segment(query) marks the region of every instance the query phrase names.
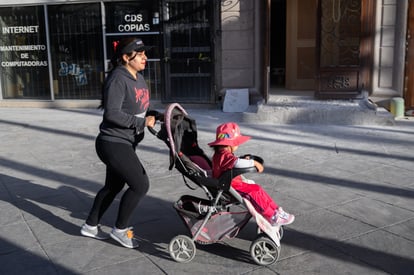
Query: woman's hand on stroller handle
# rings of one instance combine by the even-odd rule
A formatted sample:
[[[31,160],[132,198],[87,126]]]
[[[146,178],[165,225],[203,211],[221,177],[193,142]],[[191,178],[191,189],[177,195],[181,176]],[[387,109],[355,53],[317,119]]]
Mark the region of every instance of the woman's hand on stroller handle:
[[[145,126],[148,127],[153,128],[155,124],[156,121],[155,116],[146,116],[145,119]]]
[[[157,136],[161,128],[161,124],[164,123],[164,114],[156,111],[150,111],[152,112],[148,112],[146,118],[146,123],[145,125],[150,132],[151,133],[156,136]],[[150,124],[147,124],[147,118],[148,118],[151,117],[150,122]]]

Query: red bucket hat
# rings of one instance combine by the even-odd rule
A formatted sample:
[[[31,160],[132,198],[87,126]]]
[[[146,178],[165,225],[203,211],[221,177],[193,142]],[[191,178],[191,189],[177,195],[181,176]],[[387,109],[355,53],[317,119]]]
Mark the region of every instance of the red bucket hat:
[[[228,122],[230,123],[225,123],[218,126],[216,130],[216,140],[207,144],[210,146],[224,145],[225,146],[238,146],[243,143],[247,141],[252,137],[248,136],[245,136],[241,135],[239,126],[236,123],[232,122]]]

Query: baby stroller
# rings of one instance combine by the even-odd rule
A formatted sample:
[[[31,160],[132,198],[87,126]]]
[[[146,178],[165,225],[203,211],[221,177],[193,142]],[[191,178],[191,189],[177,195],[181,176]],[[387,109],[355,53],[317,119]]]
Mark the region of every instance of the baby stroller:
[[[196,255],[196,244],[210,244],[236,237],[238,233],[253,216],[258,227],[257,236],[250,246],[250,254],[256,264],[263,265],[269,265],[276,262],[280,253],[280,241],[283,236],[283,226],[274,227],[256,211],[252,204],[230,186],[232,178],[248,172],[256,172],[255,168],[232,169],[226,172],[218,179],[210,178],[211,162],[197,143],[197,132],[196,123],[179,104],[173,103],[166,107],[163,121],[154,128],[148,130],[159,139],[165,142],[169,149],[170,164],[169,171],[174,167],[182,174],[185,183],[190,189],[203,188],[207,198],[201,198],[189,195],[184,195],[175,202],[173,206],[189,230],[190,237],[186,235],[175,236],[169,243],[169,253],[175,261],[183,263],[190,262]],[[250,157],[262,162],[264,161],[259,157],[250,155]],[[190,180],[195,186],[189,185]]]

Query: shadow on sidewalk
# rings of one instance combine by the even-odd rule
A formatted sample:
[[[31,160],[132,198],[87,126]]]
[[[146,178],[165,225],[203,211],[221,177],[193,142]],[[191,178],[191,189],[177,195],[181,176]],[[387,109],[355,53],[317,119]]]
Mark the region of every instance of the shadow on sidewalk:
[[[5,194],[0,197],[0,199],[13,205],[20,210],[24,220],[29,221],[34,219],[38,219],[48,223],[65,234],[70,235],[79,235],[79,225],[69,222],[61,217],[66,216],[64,212],[69,212],[70,216],[77,218],[83,218],[82,212],[84,207],[82,204],[79,204],[79,200],[92,200],[89,195],[81,192],[73,187],[61,186],[55,189],[50,187],[13,177],[4,174],[0,174],[0,181],[6,190]]]
[[[47,256],[41,257],[42,251],[38,248],[27,249],[23,247],[19,247],[12,243],[4,239],[0,238],[0,251],[1,257],[0,274],[17,274],[21,275],[28,274],[56,274],[75,275],[80,273],[75,272],[60,265],[57,265],[48,260]],[[13,251],[13,253],[3,253],[4,248]]]
[[[18,211],[11,207],[5,211],[7,217],[2,218],[0,231],[12,227],[17,223],[27,223],[30,228],[31,233],[39,244],[55,242],[65,242],[73,240],[73,237],[85,238],[79,232],[81,224],[86,218],[88,212],[93,202],[94,196],[84,193],[73,187],[67,186],[61,186],[57,188],[53,188],[0,173],[0,202],[3,201],[15,207]],[[171,203],[147,195],[131,217],[131,224],[136,227],[137,236],[142,242],[139,251],[164,258],[168,257],[163,247],[173,236],[173,231],[165,230],[166,224],[179,228],[179,220],[175,218]],[[117,215],[120,196],[124,193],[120,192],[101,220],[101,224],[107,227],[112,227]],[[23,247],[17,247],[7,240],[0,238],[0,255],[17,255],[28,249],[23,243]],[[119,246],[114,240],[110,239],[103,242],[114,245]],[[24,257],[33,257],[26,251]],[[82,186],[82,181],[77,183]],[[27,236],[32,241],[33,237]]]

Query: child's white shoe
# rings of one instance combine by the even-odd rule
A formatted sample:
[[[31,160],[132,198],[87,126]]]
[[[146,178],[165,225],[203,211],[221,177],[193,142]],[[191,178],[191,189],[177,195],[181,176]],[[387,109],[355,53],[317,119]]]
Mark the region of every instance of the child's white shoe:
[[[276,212],[272,218],[271,224],[274,226],[279,225],[288,225],[294,222],[295,218],[295,216],[286,212],[280,207],[276,210]]]

